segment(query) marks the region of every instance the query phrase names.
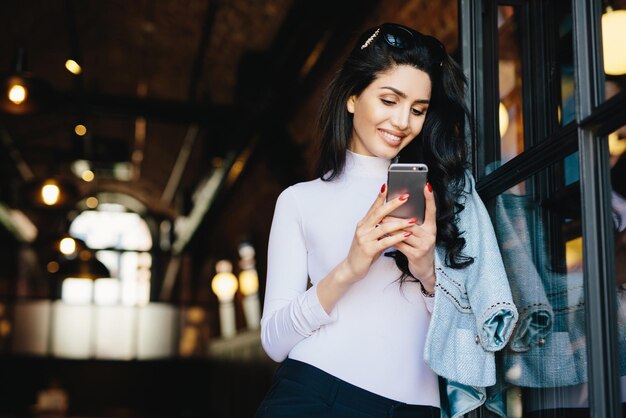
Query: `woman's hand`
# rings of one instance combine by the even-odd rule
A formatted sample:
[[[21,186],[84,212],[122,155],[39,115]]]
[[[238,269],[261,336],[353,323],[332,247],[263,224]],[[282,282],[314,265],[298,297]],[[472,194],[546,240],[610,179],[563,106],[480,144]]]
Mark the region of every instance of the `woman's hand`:
[[[363,278],[367,273],[373,262],[380,256],[382,252],[390,247],[395,246],[409,238],[412,233],[408,228],[417,220],[396,219],[382,224],[381,220],[398,207],[404,204],[410,196],[406,194],[385,202],[387,189],[384,184],[378,196],[362,220],[358,223],[349,252],[343,263],[347,270],[346,281],[353,283]]]
[[[431,293],[434,292],[435,282],[434,255],[437,231],[436,218],[436,205],[432,188],[428,182],[424,189],[425,203],[425,217],[424,221],[421,225],[413,224],[403,230],[412,233],[406,238],[398,242],[395,247],[407,257],[411,274],[420,281],[425,290]],[[397,218],[390,217],[384,220],[384,224],[397,222]]]
[[[364,217],[358,222],[354,237],[347,257],[340,263],[324,278],[317,283],[317,294],[320,302],[325,311],[330,314],[337,302],[348,290],[352,285],[362,279],[368,272],[373,262],[389,247],[396,246],[410,237],[412,233],[408,228],[418,220],[414,219],[394,219],[387,217],[392,211],[406,202],[410,195],[406,194],[385,202],[387,191],[386,185],[384,183],[378,196]],[[381,220],[387,218],[387,222],[383,224]]]

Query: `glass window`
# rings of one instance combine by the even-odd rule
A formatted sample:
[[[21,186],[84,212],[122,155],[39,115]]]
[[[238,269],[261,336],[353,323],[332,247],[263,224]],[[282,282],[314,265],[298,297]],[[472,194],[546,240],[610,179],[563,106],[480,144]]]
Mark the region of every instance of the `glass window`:
[[[82,239],[91,249],[96,249],[96,258],[106,266],[112,277],[119,280],[116,285],[119,289],[119,302],[127,306],[143,306],[149,302],[152,257],[148,251],[152,248],[152,238],[147,223],[138,214],[130,212],[121,204],[99,204],[98,210],[90,210],[84,211],[75,218],[70,227],[70,234],[74,237]]]
[[[498,6],[498,40],[499,50],[498,55],[499,99],[499,131],[501,142],[501,163],[503,164],[524,151],[523,108],[522,85],[522,57],[520,43],[520,33],[518,28],[519,12],[515,6]]]
[[[510,417],[551,418],[555,417],[588,416],[587,362],[586,357],[582,238],[579,182],[566,185],[565,179],[566,161],[559,162],[503,193],[490,202],[495,211],[495,227],[514,299],[520,314],[519,322],[506,350],[501,353],[503,366],[501,376],[507,389],[507,408]],[[538,198],[536,192],[542,184],[553,184],[547,198]]]
[[[610,171],[611,175],[613,224],[615,240],[615,265],[617,296],[617,305],[618,309],[617,316],[619,343],[621,395],[622,403],[626,403],[626,125],[608,136],[611,167]]]
[[[573,26],[572,5],[570,0],[561,0],[552,8],[552,12],[556,14],[555,25],[551,28],[547,29],[555,31],[552,35],[556,40],[554,54],[554,58],[556,62],[556,78],[554,88],[558,89],[555,99],[557,104],[556,115],[559,126],[564,126],[575,120],[575,82],[574,65],[573,42]]]

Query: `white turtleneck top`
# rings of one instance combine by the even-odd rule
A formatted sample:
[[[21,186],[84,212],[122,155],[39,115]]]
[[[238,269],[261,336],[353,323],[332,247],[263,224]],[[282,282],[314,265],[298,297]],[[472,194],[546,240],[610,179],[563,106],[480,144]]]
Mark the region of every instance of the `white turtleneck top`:
[[[398,281],[400,272],[392,258],[381,255],[372,265],[367,275],[348,290],[329,315],[321,305],[317,295],[316,284],[347,256],[357,225],[373,203],[387,177],[388,160],[348,152],[345,171],[338,179],[328,182],[319,179],[294,185],[282,192],[277,201],[269,241],[267,277],[261,336],[264,349],[273,360],[281,362],[287,357],[310,364],[356,386],[397,401],[413,404],[439,406],[438,378],[423,360],[423,351],[434,298],[424,298],[417,283],[407,282],[401,288]]]

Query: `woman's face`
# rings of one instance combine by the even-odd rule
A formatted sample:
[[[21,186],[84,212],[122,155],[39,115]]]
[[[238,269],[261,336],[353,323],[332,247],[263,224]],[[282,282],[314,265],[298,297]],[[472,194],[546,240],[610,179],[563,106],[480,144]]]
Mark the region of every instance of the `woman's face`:
[[[347,110],[353,114],[353,131],[349,149],[358,154],[383,158],[392,159],[421,132],[428,108],[431,95],[431,82],[429,77],[425,72],[408,65],[394,66],[382,73],[358,96],[351,96],[347,103]]]

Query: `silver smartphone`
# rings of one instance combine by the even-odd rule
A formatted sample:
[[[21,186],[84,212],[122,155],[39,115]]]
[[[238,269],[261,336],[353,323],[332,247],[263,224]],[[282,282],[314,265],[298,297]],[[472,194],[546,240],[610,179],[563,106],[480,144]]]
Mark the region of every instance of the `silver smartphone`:
[[[408,193],[410,196],[407,202],[392,212],[390,216],[401,218],[418,218],[418,224],[422,224],[424,220],[425,210],[424,188],[427,182],[428,168],[425,164],[417,163],[394,163],[389,166],[388,173],[387,188],[388,186],[387,200],[390,200],[400,195]]]

